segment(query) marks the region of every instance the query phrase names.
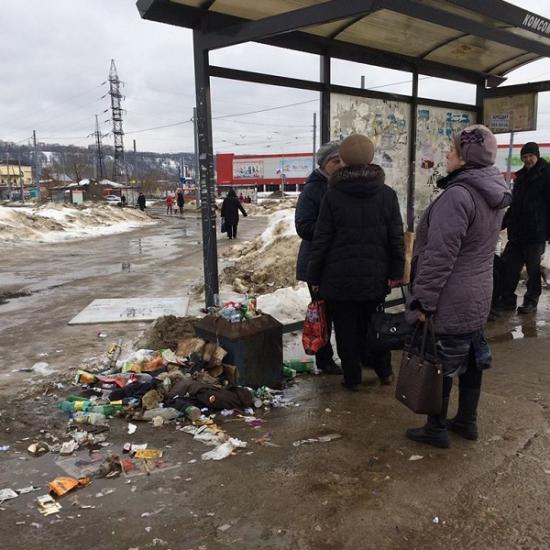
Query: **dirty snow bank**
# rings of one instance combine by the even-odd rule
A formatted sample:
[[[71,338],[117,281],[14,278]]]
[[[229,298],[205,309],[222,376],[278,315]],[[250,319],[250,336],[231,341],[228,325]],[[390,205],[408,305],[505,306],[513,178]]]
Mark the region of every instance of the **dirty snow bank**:
[[[239,293],[252,292],[258,294],[269,293],[281,288],[292,287],[296,284],[295,273],[296,261],[300,240],[294,230],[294,208],[288,208],[273,213],[269,217],[268,226],[264,232],[253,241],[235,245],[228,249],[223,255],[229,265],[223,269],[222,282],[231,286],[234,291]]]
[[[154,223],[148,215],[138,210],[107,205],[93,205],[71,206],[49,203],[39,207],[12,207],[0,206],[0,242],[16,243],[21,242],[45,242],[49,243],[100,236],[128,231],[140,226]]]

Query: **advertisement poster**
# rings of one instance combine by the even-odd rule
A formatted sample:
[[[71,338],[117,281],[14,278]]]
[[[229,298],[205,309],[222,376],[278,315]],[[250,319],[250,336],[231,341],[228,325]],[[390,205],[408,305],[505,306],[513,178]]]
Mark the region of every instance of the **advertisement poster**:
[[[233,163],[233,179],[260,179],[264,177],[264,165],[263,160],[243,159],[236,159]]]

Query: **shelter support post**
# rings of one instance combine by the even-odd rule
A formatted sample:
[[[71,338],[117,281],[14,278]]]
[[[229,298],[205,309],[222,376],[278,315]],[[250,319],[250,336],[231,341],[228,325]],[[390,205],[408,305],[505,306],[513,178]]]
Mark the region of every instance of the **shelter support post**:
[[[199,181],[200,188],[203,253],[205,301],[206,307],[213,307],[219,300],[219,289],[216,234],[216,220],[215,205],[216,193],[211,116],[211,104],[209,66],[209,51],[203,47],[202,35],[201,31],[193,30],[193,37],[195,79],[197,132]]]
[[[414,71],[412,77],[412,100],[410,104],[410,130],[409,149],[408,153],[409,157],[409,169],[408,174],[406,220],[407,231],[414,232],[415,202],[415,187],[416,165],[417,124],[418,106],[418,72]]]
[[[476,122],[479,124],[483,124],[484,118],[484,112],[483,105],[485,94],[485,84],[486,83],[482,82],[477,84],[476,89]]]
[[[329,141],[330,141],[330,106],[331,84],[331,57],[328,55],[322,55],[320,58],[320,80],[323,88],[321,92],[320,112],[321,120],[320,128],[321,132],[321,145]]]

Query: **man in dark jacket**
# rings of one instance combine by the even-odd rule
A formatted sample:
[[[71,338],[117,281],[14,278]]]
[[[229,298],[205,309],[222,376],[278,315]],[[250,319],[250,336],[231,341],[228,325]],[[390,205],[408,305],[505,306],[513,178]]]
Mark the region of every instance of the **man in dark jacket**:
[[[227,195],[222,204],[221,211],[221,216],[224,220],[225,226],[229,239],[237,239],[237,228],[239,220],[239,209],[245,218],[248,215],[244,209],[233,188],[230,188]]]
[[[508,241],[502,256],[503,267],[501,297],[497,305],[497,309],[514,311],[516,307],[517,297],[515,293],[523,266],[527,268],[527,290],[521,306],[517,308],[518,313],[524,314],[536,311],[542,288],[541,281],[541,259],[545,249],[545,243],[550,237],[550,164],[540,157],[539,147],[535,142],[529,142],[522,147],[520,156],[525,166],[517,172],[513,192],[512,204],[505,216],[503,225],[508,231]]]
[[[391,286],[397,286],[403,277],[404,261],[404,244],[403,225],[396,192],[384,183],[385,175],[381,167],[373,163],[374,146],[366,136],[354,134],[343,141],[340,147],[342,166],[331,177],[315,229],[308,265],[308,281],[326,302],[328,310],[332,315],[335,327],[337,347],[344,373],[343,385],[349,390],[357,390],[362,378],[361,366],[370,358],[373,362],[373,367],[383,384],[391,383],[391,352],[370,353],[366,346],[366,335],[371,316],[383,301]]]
[[[298,200],[295,213],[295,223],[296,231],[302,240],[297,258],[296,279],[302,281],[307,281],[307,271],[309,256],[315,228],[319,213],[322,200],[327,190],[328,178],[340,167],[339,142],[330,142],[321,146],[316,155],[317,161],[319,167],[310,174]],[[333,361],[333,350],[330,342],[332,323],[330,316],[327,311],[328,336],[329,340],[326,346],[319,350],[316,354],[316,367],[327,374],[342,374],[341,368]],[[314,296],[309,285],[308,285],[312,299]]]

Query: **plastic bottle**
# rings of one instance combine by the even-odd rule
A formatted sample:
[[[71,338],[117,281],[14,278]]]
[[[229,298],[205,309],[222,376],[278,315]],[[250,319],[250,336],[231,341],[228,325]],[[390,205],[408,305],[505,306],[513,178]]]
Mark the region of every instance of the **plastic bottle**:
[[[180,416],[180,412],[176,409],[170,407],[164,408],[160,408],[151,409],[144,412],[143,417],[144,420],[150,420],[154,418],[159,416],[166,420],[171,420],[176,418]]]
[[[248,310],[252,317],[257,315],[257,299],[255,295],[253,294],[248,294],[246,295],[246,299]]]
[[[91,413],[83,412],[76,412],[73,416],[73,420],[77,423],[81,424],[100,425],[107,425],[107,420],[104,414],[89,412]]]
[[[198,407],[191,405],[187,407],[186,407],[184,411],[185,416],[191,421],[195,421],[199,419],[201,415],[201,411]]]
[[[314,359],[291,359],[283,361],[283,365],[290,368],[295,370],[298,373],[308,373],[314,370]]]
[[[93,406],[90,400],[78,400],[70,401],[66,400],[58,404],[58,408],[62,411],[71,413],[74,412],[87,412],[91,410]]]
[[[291,379],[295,378],[297,373],[296,370],[293,369],[289,367],[283,365],[283,374],[286,378]]]
[[[92,413],[100,413],[106,416],[113,416],[118,412],[122,410],[123,406],[121,401],[117,402],[118,401],[114,401],[109,404],[93,406],[91,410]]]

